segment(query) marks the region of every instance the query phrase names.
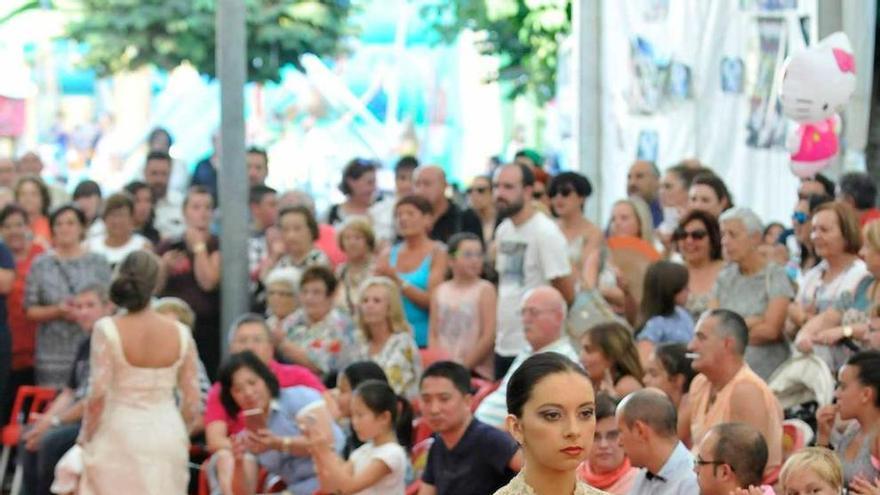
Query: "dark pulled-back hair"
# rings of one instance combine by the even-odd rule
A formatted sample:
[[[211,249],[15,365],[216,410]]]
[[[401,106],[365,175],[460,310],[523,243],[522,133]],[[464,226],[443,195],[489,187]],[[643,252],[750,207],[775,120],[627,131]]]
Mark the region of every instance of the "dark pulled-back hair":
[[[149,305],[158,280],[160,269],[160,263],[158,257],[149,251],[137,250],[126,256],[118,266],[116,274],[110,286],[109,294],[112,302],[118,306],[126,309],[130,312],[140,311]]]
[[[346,366],[341,373],[348,381],[350,386],[354,389],[363,382],[367,380],[378,380],[387,382],[387,377],[384,371],[378,364],[373,361],[358,361]]]
[[[271,397],[277,398],[280,392],[279,382],[271,369],[249,350],[229,355],[221,364],[218,375],[221,386],[220,399],[224,409],[230,417],[236,417],[241,408],[232,397],[232,384],[235,373],[241,369],[246,368],[252,371],[265,382]]]
[[[874,350],[864,350],[852,355],[847,361],[845,365],[858,368],[857,377],[860,384],[864,386],[873,388],[875,397],[874,408],[880,408],[880,351]]]
[[[692,367],[692,360],[687,357],[687,344],[681,343],[666,343],[660,345],[655,348],[654,353],[666,372],[671,377],[681,374],[685,378],[682,387],[682,393],[686,393],[689,389],[691,382],[696,375],[695,371]]]
[[[691,187],[698,185],[704,185],[712,189],[720,201],[728,200],[726,209],[732,208],[734,205],[733,198],[726,185],[723,180],[711,171],[704,171],[693,178],[691,185]]]
[[[544,352],[533,355],[524,361],[520,367],[513,373],[507,386],[506,399],[508,413],[521,419],[524,406],[530,399],[535,386],[542,380],[548,376],[560,373],[575,373],[581,375],[589,381],[589,377],[580,366],[561,354],[554,352]]]
[[[407,400],[397,395],[386,381],[370,379],[363,382],[354,389],[353,395],[359,397],[367,408],[378,416],[386,411],[390,414],[391,426],[398,436],[398,441],[407,451],[412,443],[412,429],[413,413],[412,408]],[[402,423],[407,428],[399,428]]]

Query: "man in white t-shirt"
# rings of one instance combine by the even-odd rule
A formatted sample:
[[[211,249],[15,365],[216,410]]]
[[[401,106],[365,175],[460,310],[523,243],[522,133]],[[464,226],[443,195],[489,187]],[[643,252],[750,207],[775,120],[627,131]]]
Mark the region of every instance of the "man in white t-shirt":
[[[554,221],[545,215],[536,211],[531,200],[534,176],[527,166],[512,164],[498,168],[493,181],[495,201],[499,216],[506,218],[497,228],[495,236],[496,250],[496,268],[499,278],[497,321],[495,347],[495,378],[503,376],[518,353],[530,348],[524,333],[519,307],[523,296],[527,291],[543,285],[552,285],[561,293],[567,304],[571,304],[574,298],[574,288],[570,265],[566,250],[566,239]]]

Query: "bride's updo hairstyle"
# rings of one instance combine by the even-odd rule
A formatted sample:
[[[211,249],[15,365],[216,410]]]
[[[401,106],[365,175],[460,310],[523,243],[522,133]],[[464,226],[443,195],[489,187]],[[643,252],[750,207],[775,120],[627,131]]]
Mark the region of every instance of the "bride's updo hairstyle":
[[[148,306],[156,286],[160,267],[157,256],[147,251],[139,250],[131,253],[118,265],[116,273],[110,287],[110,299],[114,304],[131,312],[139,311]]]

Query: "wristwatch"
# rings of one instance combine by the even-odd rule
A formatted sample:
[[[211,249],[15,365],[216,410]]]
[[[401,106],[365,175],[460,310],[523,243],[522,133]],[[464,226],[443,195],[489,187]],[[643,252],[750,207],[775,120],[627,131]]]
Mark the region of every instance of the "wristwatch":
[[[848,325],[843,327],[843,337],[847,339],[852,338],[853,334],[853,327]]]
[[[285,453],[290,453],[290,447],[292,443],[292,439],[289,437],[284,436],[286,437],[282,437],[282,451]]]
[[[56,415],[53,415],[50,419],[50,425],[54,428],[61,426],[61,422],[60,418]]]

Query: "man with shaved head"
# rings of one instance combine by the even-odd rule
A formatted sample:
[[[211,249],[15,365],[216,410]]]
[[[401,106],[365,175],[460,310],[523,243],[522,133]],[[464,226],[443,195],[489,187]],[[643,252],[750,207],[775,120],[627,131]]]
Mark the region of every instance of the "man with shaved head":
[[[499,387],[482,401],[475,413],[475,417],[483,422],[504,429],[504,422],[507,415],[506,396],[507,384],[514,372],[527,358],[536,353],[557,352],[579,363],[578,355],[564,332],[564,325],[567,312],[567,304],[561,294],[554,287],[542,286],[527,292],[518,308],[521,316],[525,334],[529,347],[517,356],[504,376]]]
[[[712,427],[704,436],[700,444],[699,451],[695,465],[701,495],[727,495],[741,488],[760,487],[768,458],[768,448],[762,434],[754,428],[743,423],[722,423]]]
[[[633,466],[642,468],[636,476],[629,493],[635,495],[692,495],[699,495],[699,488],[694,470],[694,460],[687,448],[679,439],[676,432],[677,418],[675,406],[663,392],[655,389],[644,389],[628,394],[619,405],[616,412],[620,434],[620,441]]]
[[[426,165],[415,170],[414,183],[415,194],[421,196],[430,202],[433,208],[434,223],[429,235],[433,239],[446,243],[451,236],[459,232],[471,232],[482,238],[482,224],[478,217],[470,210],[462,210],[454,203],[449,201],[445,194],[447,185],[446,175],[443,169],[435,165]]]

